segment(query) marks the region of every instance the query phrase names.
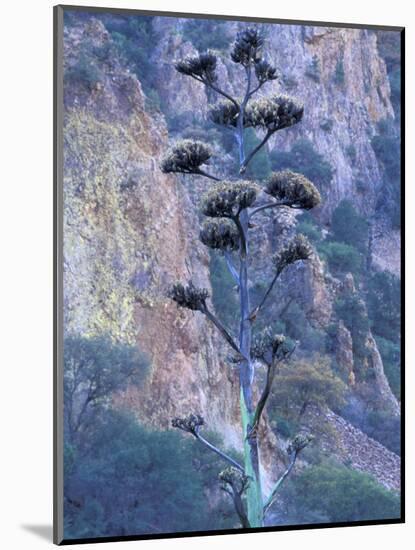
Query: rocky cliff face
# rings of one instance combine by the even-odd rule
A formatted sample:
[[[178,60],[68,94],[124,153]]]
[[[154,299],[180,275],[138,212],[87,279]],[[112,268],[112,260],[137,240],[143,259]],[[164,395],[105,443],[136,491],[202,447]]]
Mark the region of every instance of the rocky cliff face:
[[[65,99],[64,252],[65,326],[67,331],[88,336],[106,333],[119,340],[138,345],[150,357],[152,369],[142,390],[129,390],[123,398],[144,422],[167,428],[172,416],[196,412],[203,414],[209,427],[222,435],[229,446],[240,447],[237,376],[224,361],[225,350],[216,334],[202,316],[178,309],[164,296],[170,282],[192,278],[196,284],[210,289],[208,253],[198,240],[198,221],[194,206],[199,194],[197,185],[190,189],[175,177],[162,174],[159,168],[160,157],[169,144],[165,117],[160,113],[148,113],[142,88],[137,78],[114,57],[92,59],[92,64],[99,62],[100,78],[72,78],[83,57],[82,46],[87,41],[101,53],[112,41],[102,22],[91,20],[65,30]],[[366,31],[281,25],[277,29],[264,25],[270,40],[270,57],[286,77],[270,85],[264,93],[284,91],[299,97],[306,105],[304,122],[277,136],[270,147],[287,151],[299,137],[307,137],[336,168],[330,188],[322,190],[324,198],[319,217],[326,222],[342,197],[350,198],[361,212],[370,217],[374,214],[376,197],[381,184],[381,170],[368,140],[374,133],[377,121],[393,115],[384,63],[377,53],[375,33]],[[171,61],[195,52],[193,45],[184,39],[173,19],[154,18],[154,31],[161,36],[151,57],[156,76],[155,85],[167,114],[188,116],[190,121],[206,117],[208,99],[202,86],[176,72]],[[319,260],[315,258],[311,264],[290,273],[290,292],[295,299],[303,303],[308,316],[316,326],[327,327],[332,320],[333,303],[339,282],[328,279]],[[263,428],[266,433],[262,449],[262,465],[274,472],[282,467],[272,432]],[[354,379],[350,335],[344,326],[338,325],[339,357]],[[222,60],[218,63],[221,82],[230,81],[230,91],[238,96],[242,78],[236,66]],[[259,268],[272,247],[272,233],[279,221],[271,218],[254,238],[262,244],[264,254],[258,254]],[[373,243],[374,259],[388,253],[397,234],[383,232]],[[387,395],[381,360],[375,344],[371,342],[378,376]],[[340,61],[344,70],[344,80],[340,82],[335,77]],[[229,23],[225,29],[231,36],[237,31],[238,23]],[[319,67],[318,78],[309,76],[314,63]]]

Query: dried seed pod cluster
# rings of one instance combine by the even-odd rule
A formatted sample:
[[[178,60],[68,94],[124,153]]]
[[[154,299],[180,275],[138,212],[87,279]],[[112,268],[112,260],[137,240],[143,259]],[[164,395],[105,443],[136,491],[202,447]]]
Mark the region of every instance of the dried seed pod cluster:
[[[208,163],[212,155],[212,149],[206,144],[200,141],[186,139],[178,142],[172,146],[163,159],[161,163],[161,170],[165,173],[198,173],[201,165]]]
[[[289,170],[274,172],[266,183],[265,192],[277,199],[284,202],[288,205],[308,210],[318,205],[321,200],[320,194],[316,187],[306,177],[301,174],[293,172]]]
[[[278,76],[276,68],[269,63],[265,60],[259,60],[255,65],[255,73],[257,78],[260,83],[264,83],[271,80],[277,80]]]
[[[272,99],[279,107],[278,113],[279,121],[278,130],[292,126],[297,123],[301,121],[304,111],[304,107],[303,103],[296,98],[285,94],[279,94],[272,97]]]
[[[307,446],[315,438],[310,434],[297,434],[290,442],[287,448],[287,453],[291,456],[293,453],[297,454]]]
[[[271,330],[270,327],[266,327],[266,328],[256,335],[253,339],[251,351],[253,357],[258,358],[262,358],[271,352],[274,356],[281,350],[286,347],[286,336],[279,334],[275,335]]]
[[[216,219],[209,219],[204,222],[200,231],[200,240],[207,246],[213,249],[228,250],[237,250],[239,247],[239,233],[235,223],[227,218],[218,218]]]
[[[178,282],[171,286],[168,292],[168,296],[177,303],[178,306],[190,309],[191,310],[196,310],[203,311],[206,306],[205,302],[209,295],[207,289],[195,287],[191,281],[186,286],[179,282]]]
[[[224,489],[229,484],[237,493],[241,494],[247,487],[249,483],[249,478],[239,470],[237,468],[230,466],[225,469],[219,473],[219,478]]]
[[[301,260],[305,260],[309,259],[313,252],[312,248],[307,238],[303,234],[298,234],[286,245],[277,253],[273,256],[273,261],[278,273],[280,273],[289,265]]]
[[[216,124],[226,126],[236,127],[239,114],[239,110],[236,104],[229,100],[224,100],[218,102],[210,108],[209,113],[210,119]]]
[[[264,39],[257,28],[250,27],[245,30],[238,33],[235,40],[231,54],[231,58],[235,63],[239,63],[245,66],[261,60],[261,50],[264,43]]]
[[[208,83],[214,83],[217,79],[216,71],[217,59],[215,55],[212,52],[208,51],[207,52],[199,54],[195,56],[190,56],[175,63],[175,68],[179,73],[190,76]]]
[[[263,98],[250,101],[245,109],[244,120],[243,124],[244,128],[250,127],[263,129],[273,133],[279,130],[292,126],[300,121],[303,115],[303,104],[294,98],[284,95],[279,95],[268,98]],[[235,104],[228,100],[218,102],[218,103],[211,107],[209,112],[211,120],[217,124],[236,128],[239,114],[239,110]]]
[[[189,415],[183,418],[178,418],[180,417],[173,418],[171,423],[173,427],[195,435],[197,434],[201,426],[204,425],[204,420],[202,416],[197,414],[190,413]]]
[[[239,212],[245,208],[250,207],[255,201],[259,188],[255,183],[243,180],[238,181],[223,181],[215,185],[203,196],[201,208],[204,215],[211,217],[223,217],[232,218],[238,215]]]

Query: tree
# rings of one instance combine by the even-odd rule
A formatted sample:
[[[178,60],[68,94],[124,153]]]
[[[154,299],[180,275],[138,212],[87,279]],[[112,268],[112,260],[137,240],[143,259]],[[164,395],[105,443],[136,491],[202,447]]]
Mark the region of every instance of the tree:
[[[148,362],[145,356],[134,347],[118,343],[114,343],[107,337],[84,338],[75,336],[68,336],[64,343],[64,387],[65,437],[70,444],[74,444],[80,433],[87,431],[93,425],[103,406],[107,405],[115,393],[125,389],[129,385],[138,385],[143,379],[148,367]]]
[[[333,213],[332,220],[332,228],[334,240],[356,247],[359,251],[364,253],[367,251],[368,241],[368,222],[361,216],[357,212],[350,201],[343,199],[336,208]]]
[[[272,394],[272,404],[275,403],[276,407],[293,407],[297,410],[300,417],[304,414],[309,405],[316,405],[333,407],[342,405],[345,401],[346,386],[339,377],[334,374],[327,359],[323,357],[316,357],[311,363],[304,360],[295,362],[289,365],[282,366],[276,377],[276,384]]]
[[[279,94],[259,99],[252,98],[266,83],[278,78],[276,70],[263,56],[264,39],[256,28],[249,28],[237,34],[231,53],[231,59],[244,70],[246,86],[240,98],[233,97],[218,84],[216,69],[217,57],[210,51],[180,60],[175,66],[178,72],[201,83],[222,98],[210,108],[211,121],[227,129],[234,137],[239,159],[237,178],[224,180],[200,167],[210,162],[211,152],[208,146],[203,147],[199,144],[178,143],[167,154],[161,165],[164,172],[193,174],[216,180],[202,198],[201,212],[206,217],[199,236],[206,246],[223,255],[238,292],[239,310],[239,336],[235,337],[217,316],[209,304],[209,291],[198,287],[191,281],[175,283],[169,290],[169,296],[178,306],[202,313],[217,329],[231,349],[229,361],[239,371],[240,403],[243,437],[244,460],[242,465],[210,442],[202,434],[205,419],[191,411],[186,417],[172,419],[173,426],[193,436],[196,440],[228,463],[228,468],[219,475],[222,487],[231,497],[241,524],[245,527],[259,527],[263,525],[265,515],[276,499],[281,486],[292,470],[298,455],[311,439],[307,433],[294,437],[287,449],[289,459],[287,468],[265,500],[263,493],[259,466],[258,429],[271,390],[277,367],[291,356],[295,349],[282,335],[275,334],[267,327],[259,334],[254,333],[255,323],[261,316],[278,278],[291,264],[308,260],[314,252],[305,236],[297,235],[290,241],[282,244],[272,258],[273,276],[262,296],[255,305],[251,305],[248,268],[253,257],[250,242],[250,233],[261,213],[275,209],[311,209],[320,203],[320,195],[317,189],[304,175],[287,170],[271,174],[262,187],[246,178],[247,169],[253,159],[263,148],[272,135],[301,121],[304,108],[298,100]],[[258,403],[254,403],[255,361],[265,364],[266,378]],[[263,137],[250,150],[246,142],[246,130],[262,132]]]

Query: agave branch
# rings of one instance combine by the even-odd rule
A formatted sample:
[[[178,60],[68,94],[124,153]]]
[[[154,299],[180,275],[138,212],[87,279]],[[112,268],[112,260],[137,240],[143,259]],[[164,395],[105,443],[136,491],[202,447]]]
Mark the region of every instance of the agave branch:
[[[177,417],[172,419],[172,427],[179,429],[194,436],[197,440],[214,452],[229,463],[243,474],[244,472],[242,466],[229,456],[207,440],[200,434],[200,428],[205,424],[203,417],[200,415],[191,413],[187,417],[181,418]]]
[[[277,368],[280,363],[289,359],[295,351],[297,343],[290,349],[287,349],[284,345],[285,341],[284,337],[279,336],[273,344],[272,356],[271,361],[267,362],[263,356],[262,358],[267,366],[266,382],[255,410],[251,431],[255,433],[257,431],[262,414],[271,391],[273,382],[276,374]]]
[[[298,456],[301,451],[313,440],[313,436],[309,434],[297,434],[293,439],[288,446],[287,451],[290,456],[290,460],[289,464],[287,468],[275,484],[273,489],[264,506],[264,516],[269,509],[275,501],[279,490],[286,479],[293,469]]]
[[[236,512],[240,520],[243,527],[247,528],[251,527],[246,512],[242,497],[249,484],[249,478],[242,472],[235,470],[236,469],[231,467],[220,472],[219,477],[222,490],[231,496],[233,500]]]
[[[287,468],[275,484],[273,489],[271,493],[264,506],[264,516],[272,505],[276,499],[278,491],[285,480],[289,475],[294,467],[297,457],[298,453],[296,451],[291,458],[290,462]]]
[[[244,471],[243,467],[228,455],[215,446],[204,438],[202,435],[198,434],[194,437],[199,441],[215,453],[228,462],[233,466],[243,473]]]
[[[228,343],[232,348],[235,351],[242,356],[241,352],[239,348],[234,340],[228,331],[217,317],[210,311],[206,305],[201,311],[217,328],[223,337]]]
[[[298,261],[309,259],[312,254],[312,249],[307,239],[302,234],[297,234],[294,238],[277,253],[273,256],[273,261],[276,267],[276,272],[268,288],[258,306],[250,313],[249,318],[251,321],[255,320],[258,314],[263,307],[275,284],[279,276],[286,267]]]
[[[259,304],[251,312],[248,318],[252,321],[256,320],[257,316],[264,306],[265,303],[275,284],[278,278],[281,273],[278,269],[272,280],[267,290],[264,294]]]
[[[243,162],[240,168],[240,174],[243,174],[246,170],[247,167],[249,163],[252,159],[258,152],[267,142],[273,134],[275,132],[268,130],[265,135],[265,136],[262,140],[247,156]]]

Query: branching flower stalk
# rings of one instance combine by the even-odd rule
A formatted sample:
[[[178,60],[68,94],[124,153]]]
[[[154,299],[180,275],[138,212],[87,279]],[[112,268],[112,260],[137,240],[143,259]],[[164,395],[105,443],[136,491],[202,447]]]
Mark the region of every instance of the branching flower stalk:
[[[308,210],[320,204],[320,195],[315,186],[302,175],[287,171],[273,173],[263,189],[255,182],[239,179],[245,172],[248,164],[274,133],[302,121],[303,105],[297,100],[281,94],[259,99],[252,98],[266,83],[278,78],[276,69],[263,58],[264,39],[256,28],[249,28],[237,34],[230,58],[244,69],[246,85],[241,98],[234,98],[219,86],[216,71],[217,58],[211,51],[179,61],[174,65],[179,73],[190,77],[210,88],[225,99],[212,106],[210,112],[211,120],[233,132],[238,149],[239,161],[237,179],[221,181],[200,167],[209,162],[213,152],[207,144],[186,140],[176,143],[162,161],[162,170],[167,173],[204,175],[216,181],[202,197],[201,211],[207,218],[200,231],[200,240],[207,246],[224,254],[229,271],[235,281],[239,299],[239,333],[237,337],[219,320],[207,304],[209,294],[206,289],[196,287],[192,281],[174,283],[168,294],[178,305],[203,314],[218,330],[233,352],[233,361],[237,366],[239,374],[240,404],[243,438],[244,462],[241,466],[229,456],[206,440],[200,432],[205,420],[199,415],[191,414],[182,419],[174,418],[172,425],[192,435],[200,442],[231,465],[220,474],[222,489],[232,497],[236,512],[243,527],[260,527],[264,525],[264,516],[276,500],[279,489],[292,470],[298,455],[311,439],[308,435],[297,435],[288,447],[289,464],[266,500],[263,495],[259,464],[258,429],[279,365],[293,354],[296,346],[289,346],[283,335],[275,335],[269,330],[253,338],[252,334],[255,321],[265,308],[277,280],[285,269],[296,262],[308,260],[314,252],[306,238],[299,234],[290,242],[283,245],[273,257],[274,275],[260,302],[251,308],[248,267],[250,260],[250,246],[249,233],[253,226],[250,219],[269,209],[287,208]],[[254,364],[256,360],[265,364],[267,371],[265,383],[258,402],[254,403],[253,392],[255,373]],[[244,134],[247,127],[265,132],[262,141],[251,151],[245,152]],[[239,267],[233,260],[234,254],[238,257]]]

